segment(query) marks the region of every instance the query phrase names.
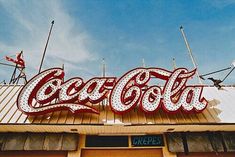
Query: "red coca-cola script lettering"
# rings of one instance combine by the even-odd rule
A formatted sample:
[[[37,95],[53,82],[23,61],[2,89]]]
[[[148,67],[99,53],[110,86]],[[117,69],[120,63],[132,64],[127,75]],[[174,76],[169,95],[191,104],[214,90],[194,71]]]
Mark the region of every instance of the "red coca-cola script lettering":
[[[186,85],[188,79],[189,79],[194,75],[196,70],[190,71],[184,68],[179,68],[173,71],[173,72],[158,68],[137,68],[130,71],[125,74],[119,79],[112,77],[96,77],[84,82],[82,78],[76,77],[64,82],[64,71],[60,68],[53,68],[44,71],[34,77],[23,87],[18,96],[17,103],[19,110],[28,115],[38,115],[60,110],[68,110],[75,114],[82,112],[99,113],[99,112],[92,104],[99,103],[105,99],[109,99],[109,106],[114,113],[121,114],[131,111],[133,108],[137,107],[144,112],[149,113],[154,113],[160,108],[169,113],[175,113],[180,110],[181,110],[187,113],[195,113],[203,111],[207,105],[206,99],[201,96],[203,87],[198,85],[190,86]],[[152,80],[160,80],[165,82],[165,85],[162,87],[151,81]]]

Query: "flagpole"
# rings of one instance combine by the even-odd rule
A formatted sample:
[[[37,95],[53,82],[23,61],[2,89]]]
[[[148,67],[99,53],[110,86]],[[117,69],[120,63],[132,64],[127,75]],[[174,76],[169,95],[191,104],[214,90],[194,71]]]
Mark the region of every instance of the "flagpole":
[[[54,19],[51,23],[51,25],[49,33],[46,44],[44,50],[42,58],[40,63],[39,72],[38,73],[42,72],[41,71],[42,66],[44,59],[46,51],[50,37],[52,29],[54,24]]]
[[[192,53],[192,51],[187,40],[186,36],[184,32],[183,25],[182,27],[181,25],[180,30],[184,39],[185,43],[186,46],[190,57],[194,67],[194,68],[198,69],[196,70],[196,74],[198,78],[200,84],[202,85],[202,80],[201,82],[200,76],[198,70],[199,72],[197,64],[194,57]]]

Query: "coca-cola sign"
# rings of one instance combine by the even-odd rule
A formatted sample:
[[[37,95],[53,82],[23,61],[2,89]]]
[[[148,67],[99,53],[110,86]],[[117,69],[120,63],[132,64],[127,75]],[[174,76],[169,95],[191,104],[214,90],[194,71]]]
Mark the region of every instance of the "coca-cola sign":
[[[23,87],[18,96],[17,103],[18,109],[28,115],[39,115],[60,110],[68,110],[75,114],[82,112],[98,113],[100,112],[89,104],[99,103],[105,99],[109,100],[109,106],[114,113],[121,114],[131,111],[133,108],[137,107],[144,112],[149,113],[153,113],[162,108],[166,112],[171,113],[175,113],[181,110],[186,113],[195,113],[202,112],[206,107],[208,102],[205,98],[201,96],[203,88],[201,85],[186,85],[187,81],[195,74],[196,70],[190,71],[184,68],[179,68],[173,71],[170,71],[159,68],[137,68],[128,72],[118,79],[114,77],[96,77],[84,82],[82,78],[77,77],[64,81],[64,71],[60,68],[53,68],[44,71],[34,77]],[[165,81],[164,87],[151,83],[150,79],[157,79]]]

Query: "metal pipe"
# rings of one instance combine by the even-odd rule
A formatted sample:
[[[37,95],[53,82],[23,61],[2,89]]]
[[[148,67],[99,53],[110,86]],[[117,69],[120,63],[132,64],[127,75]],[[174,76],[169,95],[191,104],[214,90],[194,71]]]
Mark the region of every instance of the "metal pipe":
[[[197,70],[196,69],[196,74],[198,78],[200,84],[202,84],[202,82],[200,78],[200,77],[197,66],[195,59],[192,53],[192,51],[190,47],[185,34],[183,28],[183,26],[181,26],[180,29],[181,32],[184,40],[185,42],[185,44],[188,50],[189,55],[192,61],[194,68],[196,68]]]
[[[175,58],[172,59],[173,69],[175,70],[177,68]]]
[[[209,75],[220,72],[230,69],[231,69],[231,67],[227,67],[229,68],[226,68],[212,72],[206,74],[200,75],[201,77]]]
[[[142,66],[145,67],[146,67],[144,57],[142,60]]]
[[[15,65],[8,64],[6,63],[1,63],[0,61],[0,65],[11,66],[11,67],[15,67]]]
[[[106,68],[105,59],[103,57],[102,62],[102,76],[105,77],[106,75]]]
[[[234,66],[231,70],[225,77],[222,81],[223,82],[231,73],[235,68]]]
[[[44,59],[46,51],[50,37],[52,29],[54,24],[54,19],[51,23],[51,26],[47,40],[44,50],[42,58],[40,63],[39,72],[38,73],[42,72],[41,71],[42,66]]]

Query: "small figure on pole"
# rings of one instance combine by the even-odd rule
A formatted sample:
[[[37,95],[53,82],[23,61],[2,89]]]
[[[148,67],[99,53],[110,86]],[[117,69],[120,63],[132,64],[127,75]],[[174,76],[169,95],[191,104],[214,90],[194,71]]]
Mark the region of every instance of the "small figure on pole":
[[[16,59],[14,59],[10,57],[7,56],[5,57],[7,61],[12,62],[22,67],[25,67],[25,63],[22,57],[22,51],[16,55]]]
[[[24,84],[28,81],[27,80],[25,72],[25,62],[23,58],[23,51],[22,51],[16,55],[16,59],[12,58],[8,56],[5,57],[5,59],[9,62],[11,62],[15,64],[15,68],[12,74],[9,84],[16,84],[14,83],[18,84],[21,78],[22,80],[23,78]],[[13,65],[8,65],[11,66]],[[17,73],[18,70],[18,75]]]

